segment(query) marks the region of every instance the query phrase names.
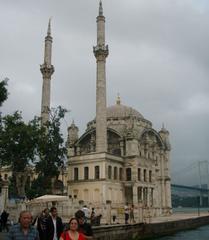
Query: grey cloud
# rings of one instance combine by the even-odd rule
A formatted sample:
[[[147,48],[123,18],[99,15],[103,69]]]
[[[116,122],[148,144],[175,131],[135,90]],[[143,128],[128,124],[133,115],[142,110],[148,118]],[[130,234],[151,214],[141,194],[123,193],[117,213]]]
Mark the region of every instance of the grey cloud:
[[[163,121],[170,132],[172,148],[172,167],[173,171],[189,164],[198,159],[208,159],[209,151],[207,147],[209,139],[208,123],[209,119],[208,110],[209,83],[208,79],[209,73],[209,2],[202,0],[197,1],[187,0],[166,1],[162,0],[134,0],[130,1],[120,0],[103,0],[104,14],[106,18],[106,39],[110,50],[110,54],[107,60],[107,83],[108,105],[114,104],[118,91],[121,95],[122,104],[131,106],[140,111],[143,116],[153,122],[153,126],[158,130],[161,128]],[[39,66],[43,61],[44,40],[49,17],[52,17],[53,53],[53,63],[55,67],[55,72],[52,77],[52,91],[51,98],[52,106],[61,105],[71,110],[63,124],[63,131],[66,136],[66,127],[74,118],[82,133],[85,129],[87,122],[95,117],[95,91],[96,65],[92,50],[92,46],[96,44],[96,17],[98,13],[98,1],[86,0],[67,1],[47,0],[28,1],[24,0],[16,1],[1,1],[0,15],[1,29],[0,57],[1,77],[10,77],[9,86],[10,97],[2,108],[4,114],[10,113],[16,109],[22,110],[24,118],[28,120],[40,114],[42,79]]]

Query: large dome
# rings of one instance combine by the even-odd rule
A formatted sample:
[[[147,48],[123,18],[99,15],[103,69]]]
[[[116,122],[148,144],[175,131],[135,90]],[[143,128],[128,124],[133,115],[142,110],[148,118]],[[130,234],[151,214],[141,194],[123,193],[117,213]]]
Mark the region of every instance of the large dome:
[[[143,115],[136,110],[131,107],[126,106],[119,103],[118,103],[115,105],[111,106],[107,108],[107,116],[108,120],[110,118],[124,118],[132,116],[133,117],[140,118],[144,118]]]

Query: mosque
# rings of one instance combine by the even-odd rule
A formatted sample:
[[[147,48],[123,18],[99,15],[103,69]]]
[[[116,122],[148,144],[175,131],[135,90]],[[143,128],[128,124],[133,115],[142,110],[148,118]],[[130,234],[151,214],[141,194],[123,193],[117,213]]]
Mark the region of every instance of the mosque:
[[[74,121],[68,129],[68,138],[67,142],[68,152],[68,159],[67,166],[68,172],[67,189],[67,193],[70,198],[75,199],[98,206],[109,204],[116,206],[124,206],[126,203],[149,209],[152,216],[167,215],[171,213],[171,190],[170,167],[170,156],[171,146],[169,142],[169,133],[164,127],[159,131],[152,128],[152,123],[148,120],[139,112],[131,107],[122,104],[119,95],[115,105],[107,107],[106,102],[106,60],[109,54],[108,46],[105,41],[105,18],[103,14],[102,2],[100,0],[99,7],[99,13],[97,17],[97,45],[93,48],[93,52],[96,59],[97,70],[96,77],[96,118],[87,123],[86,131],[79,137],[79,130]],[[41,115],[43,124],[48,120],[48,110],[50,107],[50,83],[54,68],[51,62],[52,40],[50,22],[45,40],[45,49],[44,64],[41,65],[41,72],[43,76]]]

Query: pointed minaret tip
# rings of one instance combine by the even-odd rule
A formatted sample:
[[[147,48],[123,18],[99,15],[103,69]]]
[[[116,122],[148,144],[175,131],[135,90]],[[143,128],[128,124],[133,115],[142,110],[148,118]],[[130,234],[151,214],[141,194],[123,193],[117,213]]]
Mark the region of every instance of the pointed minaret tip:
[[[52,17],[50,17],[49,20],[47,32],[47,36],[51,36],[51,21]]]
[[[102,1],[100,0],[99,5],[99,16],[103,16],[103,12]]]

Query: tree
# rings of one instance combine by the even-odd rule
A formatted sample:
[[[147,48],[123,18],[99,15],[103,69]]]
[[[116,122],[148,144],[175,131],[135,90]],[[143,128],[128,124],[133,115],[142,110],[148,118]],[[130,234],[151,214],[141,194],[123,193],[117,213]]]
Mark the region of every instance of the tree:
[[[37,151],[39,160],[36,164],[36,172],[38,173],[38,177],[32,184],[31,188],[28,193],[29,197],[34,197],[34,193],[37,195],[47,194],[52,193],[53,184],[53,180],[57,179],[57,178],[60,173],[60,168],[64,165],[64,161],[66,158],[67,150],[65,146],[63,136],[60,131],[61,121],[64,117],[67,110],[60,106],[55,109],[51,109],[50,114],[50,119],[45,126],[41,128],[39,139],[38,147]],[[40,182],[41,184],[41,189],[40,186]]]
[[[7,99],[8,95],[8,92],[6,87],[7,85],[8,80],[6,77],[4,80],[0,81],[0,107],[2,106],[3,102]]]
[[[18,196],[25,197],[25,185],[27,180],[28,174],[27,175],[28,168],[31,164],[36,158],[38,139],[39,141],[40,130],[38,127],[38,123],[37,119],[35,119],[26,124],[22,119],[21,113],[17,111],[12,115],[8,115],[4,116],[1,120],[0,148],[0,165],[5,165],[10,166],[13,173],[15,183],[17,191]]]
[[[60,131],[61,121],[64,117],[66,110],[61,107],[59,107],[51,111],[50,119],[45,126],[41,126],[41,119],[36,117],[31,121],[25,123],[22,118],[21,113],[17,111],[12,115],[7,115],[0,119],[0,166],[10,166],[13,173],[10,189],[14,195],[16,194],[20,197],[25,197],[25,190],[27,195],[31,197],[45,193],[51,193],[53,188],[52,181],[58,177],[60,167],[64,165],[64,161],[66,157],[67,150],[65,146],[63,137]],[[30,177],[31,165],[35,169],[38,174],[38,178],[31,185],[27,184],[27,189],[26,185],[29,175]]]

